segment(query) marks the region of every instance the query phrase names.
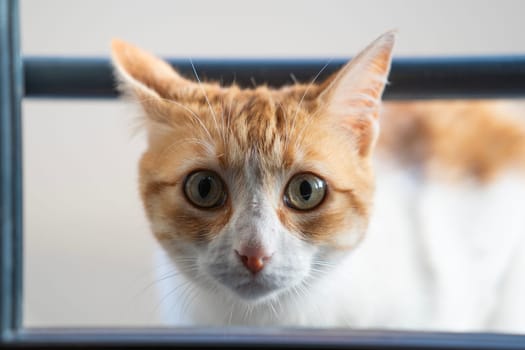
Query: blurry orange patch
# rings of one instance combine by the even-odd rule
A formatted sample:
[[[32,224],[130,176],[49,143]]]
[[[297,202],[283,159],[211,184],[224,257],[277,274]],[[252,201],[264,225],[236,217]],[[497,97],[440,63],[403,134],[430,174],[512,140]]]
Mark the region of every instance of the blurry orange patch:
[[[385,102],[382,118],[382,132],[379,141],[380,151],[388,154],[394,159],[398,159],[404,164],[421,167],[427,176],[454,181],[466,178],[473,178],[483,183],[490,182],[505,170],[515,168],[525,170],[525,124],[522,116],[517,116],[506,107],[507,102],[492,100],[444,100],[440,101]]]

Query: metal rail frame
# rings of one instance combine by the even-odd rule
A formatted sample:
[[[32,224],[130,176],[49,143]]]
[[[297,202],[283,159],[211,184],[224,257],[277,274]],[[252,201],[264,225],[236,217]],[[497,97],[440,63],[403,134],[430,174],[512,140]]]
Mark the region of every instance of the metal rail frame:
[[[1,218],[0,253],[0,337],[1,341],[13,339],[21,324],[22,290],[22,215],[21,122],[21,101],[23,90],[22,64],[20,58],[18,23],[18,3],[14,1],[0,1],[0,174],[0,212]]]
[[[383,331],[362,331],[342,329],[323,330],[317,329],[260,329],[238,328],[211,329],[199,328],[164,329],[27,329],[22,327],[22,200],[21,103],[24,87],[26,97],[87,97],[96,98],[116,96],[109,61],[105,59],[82,59],[26,58],[23,67],[19,49],[18,0],[0,0],[0,208],[1,220],[0,253],[0,347],[5,348],[39,348],[60,347],[93,348],[164,347],[177,348],[198,347],[235,348],[241,347],[266,348],[320,348],[415,349],[525,349],[525,335],[474,333],[438,333]],[[422,59],[407,59],[394,62],[390,85],[386,92],[386,98],[514,97],[525,96],[525,56],[506,57]],[[234,80],[241,85],[249,86],[253,80],[279,86],[290,81],[290,72],[299,80],[308,81],[327,60],[196,60],[202,76],[228,83]],[[191,73],[189,63],[182,60],[171,60],[186,75]],[[342,64],[344,60],[334,60],[324,74],[329,74]]]
[[[387,99],[409,99],[454,98],[458,96],[465,98],[485,98],[525,96],[525,56],[508,56],[417,58],[403,58],[394,60],[387,87],[383,97]],[[50,98],[80,97],[96,98],[117,97],[110,60],[102,58],[68,58],[46,57],[28,57],[24,59],[26,96]],[[293,79],[303,82],[309,82],[328,61],[327,66],[319,77],[320,81],[335,71],[349,59],[347,58],[328,59],[324,58],[311,59],[298,58],[294,59],[193,59],[200,76],[210,80],[219,81],[227,85],[233,82],[245,87],[251,87],[255,83],[265,83],[271,86],[279,86],[292,83]],[[188,59],[168,59],[185,77],[193,78],[192,68]]]

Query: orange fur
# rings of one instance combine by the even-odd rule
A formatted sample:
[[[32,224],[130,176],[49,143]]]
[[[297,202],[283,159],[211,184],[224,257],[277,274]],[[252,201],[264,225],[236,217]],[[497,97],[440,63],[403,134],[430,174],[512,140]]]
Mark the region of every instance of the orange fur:
[[[185,104],[198,116],[212,136],[216,151],[215,155],[209,156],[201,144],[192,144],[193,138],[207,143],[207,136],[203,129],[186,121],[188,114],[176,108],[176,113],[169,107],[162,113],[168,117],[171,128],[157,138],[142,157],[140,169],[141,191],[145,205],[151,219],[156,216],[175,218],[173,225],[179,227],[181,232],[192,233],[191,238],[204,237],[200,232],[209,232],[209,238],[226,223],[225,214],[231,211],[231,202],[227,203],[223,210],[203,213],[187,206],[183,197],[181,186],[185,176],[195,168],[184,168],[184,162],[202,160],[202,167],[213,169],[231,176],[226,182],[244,188],[236,174],[241,173],[248,156],[260,159],[260,172],[269,192],[275,184],[275,174],[283,174],[298,166],[296,148],[300,147],[309,163],[324,163],[327,159],[331,160],[328,169],[316,169],[317,173],[328,181],[332,190],[323,206],[317,212],[307,214],[297,213],[283,205],[278,208],[283,217],[283,224],[313,240],[324,240],[344,224],[344,212],[349,208],[357,208],[360,213],[366,214],[371,199],[373,183],[368,161],[350,152],[335,153],[331,150],[340,148],[344,138],[334,138],[330,130],[319,128],[312,118],[323,118],[318,101],[305,97],[300,109],[296,109],[301,95],[296,92],[304,90],[306,86],[298,86],[296,91],[287,89],[275,91],[263,87],[253,90],[240,90],[236,88],[223,91],[220,99],[210,99],[213,114],[205,101],[191,96]],[[149,203],[161,201],[159,206],[150,206]],[[158,238],[171,238],[162,234],[157,232]],[[296,171],[307,170],[312,168],[297,168]],[[352,143],[346,142],[349,151]],[[205,94],[213,96],[211,91]]]
[[[328,194],[323,203],[313,211],[299,212],[288,207],[281,201],[275,209],[283,225],[308,240],[336,245],[334,234],[352,225],[356,217],[368,221],[374,190],[371,156],[376,137],[374,126],[379,114],[378,104],[384,82],[376,77],[387,74],[392,43],[386,41],[372,62],[355,60],[323,84],[301,84],[275,89],[263,86],[252,89],[241,89],[236,86],[222,87],[214,83],[197,84],[181,77],[162,61],[126,43],[114,41],[113,55],[127,88],[144,108],[149,125],[149,145],[140,162],[140,191],[150,221],[163,223],[152,228],[159,240],[172,239],[174,235],[193,240],[208,240],[221,231],[234,211],[231,195],[239,191],[249,191],[240,175],[247,164],[256,164],[256,172],[266,191],[282,198],[282,189],[275,189],[275,183],[284,183],[292,174],[308,171],[324,178],[328,185]],[[525,165],[525,129],[523,121],[507,118],[504,112],[497,111],[495,102],[464,101],[451,102],[434,101],[430,102],[388,102],[382,114],[382,135],[379,140],[379,152],[406,165],[422,167],[427,175],[455,179],[469,177],[488,182],[504,169]],[[228,188],[228,199],[222,208],[211,210],[196,209],[185,201],[182,185],[187,174],[200,168],[213,170],[222,175]],[[365,76],[352,73],[355,67],[368,72]]]
[[[149,146],[140,163],[140,188],[147,215],[152,222],[163,222],[162,227],[152,227],[158,239],[171,239],[175,235],[183,235],[190,240],[209,239],[227,223],[233,209],[230,200],[218,210],[199,210],[187,204],[183,194],[182,185],[187,174],[199,168],[211,169],[224,176],[230,192],[239,191],[246,186],[239,175],[247,163],[252,161],[267,193],[276,192],[275,183],[287,183],[286,178],[300,171],[311,171],[324,178],[328,185],[329,191],[322,205],[314,211],[300,213],[281,202],[276,209],[284,226],[312,241],[330,241],[336,233],[353,223],[348,221],[348,212],[353,210],[367,219],[373,192],[373,179],[369,158],[354,149],[362,130],[352,125],[348,128],[331,121],[328,108],[331,97],[338,94],[337,86],[346,83],[336,76],[330,87],[313,85],[297,85],[276,90],[262,86],[255,89],[241,89],[235,86],[224,88],[212,83],[197,84],[186,80],[173,71],[168,72],[164,62],[128,44],[116,40],[113,46],[113,56],[127,83],[126,89],[140,101],[147,115],[150,127]],[[277,197],[282,198],[284,189],[278,189]],[[378,99],[381,91],[373,92]],[[343,152],[333,152],[337,149],[347,149]],[[349,117],[344,115],[343,125]]]
[[[468,100],[446,101],[390,102],[384,104],[384,110],[382,114],[382,131],[379,143],[379,151],[397,159],[407,166],[415,166],[421,168],[426,176],[448,181],[456,181],[464,179],[473,179],[482,183],[493,180],[504,171],[513,169],[525,171],[525,116],[519,114],[521,108],[511,108],[521,105],[514,101]],[[525,113],[525,107],[520,112]]]

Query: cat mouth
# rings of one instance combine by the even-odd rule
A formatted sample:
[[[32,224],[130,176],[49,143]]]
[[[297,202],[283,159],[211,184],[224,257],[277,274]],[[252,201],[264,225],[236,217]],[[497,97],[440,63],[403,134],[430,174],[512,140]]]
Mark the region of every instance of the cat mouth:
[[[247,280],[232,284],[227,285],[227,287],[240,297],[248,301],[260,301],[274,295],[283,289],[282,287],[270,282],[264,277],[255,276]]]
[[[241,284],[242,285],[236,285],[233,289],[235,293],[244,299],[251,301],[260,300],[264,298],[274,294],[280,290],[255,281],[250,282]]]
[[[209,266],[208,276],[235,297],[250,303],[258,303],[273,298],[289,289],[292,286],[298,283],[301,275],[300,273],[292,273],[292,270],[285,273],[281,271],[274,271],[264,270],[254,274],[248,272],[243,269],[232,269],[231,267],[218,264],[213,264]]]

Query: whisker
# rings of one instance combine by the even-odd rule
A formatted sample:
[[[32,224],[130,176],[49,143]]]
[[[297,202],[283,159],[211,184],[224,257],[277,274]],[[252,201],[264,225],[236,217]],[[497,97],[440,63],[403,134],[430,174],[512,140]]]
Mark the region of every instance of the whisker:
[[[272,312],[276,319],[278,319],[278,313],[273,304],[273,300],[270,300],[269,303],[270,308],[272,311]]]
[[[184,315],[188,313],[189,311],[189,309],[194,300],[199,296],[200,292],[201,291],[197,288],[193,288],[188,294],[188,296],[185,301],[182,309],[181,312]]]
[[[331,266],[329,267],[337,266],[337,264],[328,262],[323,260],[313,260],[312,263],[313,265],[326,266]]]
[[[165,154],[170,152],[172,148],[180,144],[191,143],[199,145],[203,147],[204,149],[212,155],[214,151],[213,146],[208,143],[206,143],[199,139],[195,138],[184,138],[186,139],[179,140],[172,143],[168,146],[161,152],[157,158],[157,159],[165,155]]]
[[[160,100],[164,102],[168,101],[170,101],[162,97],[158,96],[159,97],[148,97],[140,98],[135,101],[138,101],[142,106],[144,103],[144,102]],[[164,122],[167,125],[171,125],[171,121],[166,115],[163,114],[156,116],[161,118]]]
[[[283,117],[286,122],[285,121],[285,126],[286,130],[285,135],[284,144],[286,148],[288,147],[291,131],[290,124],[288,121],[287,113],[285,108],[280,100],[277,100],[277,103],[283,114]]]
[[[320,113],[321,109],[322,108],[318,108],[315,112],[310,115],[309,116],[308,120],[304,124],[299,133],[297,133],[296,141],[295,142],[295,146],[298,148],[300,144],[304,141],[305,133],[307,129],[315,119],[316,116]]]
[[[298,104],[293,117],[292,118],[292,124],[291,130],[292,132],[295,128],[295,123],[297,115],[304,100],[311,87],[312,87],[318,78],[330,63],[332,60],[332,58],[330,58],[314,77],[310,83],[309,83],[304,92]]]
[[[180,276],[182,274],[179,272],[175,272],[167,274],[166,274],[148,283],[145,287],[141,288],[141,290],[137,292],[135,297],[137,297],[141,295],[153,286],[159,283],[160,282],[167,280],[171,278]]]
[[[227,323],[229,325],[233,324],[232,323],[234,307],[235,303],[233,301],[232,304],[230,308],[230,311]]]
[[[206,92],[197,72],[196,68],[193,62],[192,58],[190,58],[190,63],[192,67],[193,72],[198,82],[200,88],[204,96],[209,108],[214,120],[215,125],[218,132],[220,132],[219,125],[218,127],[217,117],[215,112],[206,93]]]
[[[189,114],[190,112],[189,116],[193,117],[193,120],[203,129],[210,141],[211,142],[213,142],[213,139],[208,129],[203,122],[201,117],[195,112],[191,109],[183,104],[173,100],[167,100],[167,101],[176,105],[182,108],[188,112]]]
[[[228,143],[229,145],[230,137],[231,133],[229,131],[231,126],[232,114],[233,111],[232,110],[233,98],[230,97],[228,111],[227,130],[226,128],[227,133],[227,137]]]
[[[179,289],[183,287],[190,288],[193,286],[189,280],[185,280],[187,281],[183,281],[177,286],[171,290],[165,295],[162,297],[155,307],[155,310],[159,310],[158,309],[165,300],[172,295]]]
[[[325,270],[313,268],[311,266],[310,271],[315,272],[320,272],[318,273],[326,272]]]

